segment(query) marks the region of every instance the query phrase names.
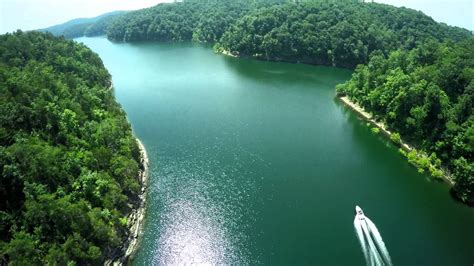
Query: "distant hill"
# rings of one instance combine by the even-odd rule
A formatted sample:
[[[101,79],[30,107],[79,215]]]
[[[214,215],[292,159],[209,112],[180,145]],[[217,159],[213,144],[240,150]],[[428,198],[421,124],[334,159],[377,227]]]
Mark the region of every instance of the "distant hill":
[[[85,35],[90,36],[97,36],[105,34],[105,30],[109,24],[114,18],[126,13],[128,11],[115,11],[107,13],[95,17],[89,18],[79,18],[71,20],[61,24],[56,25],[46,28],[37,30],[43,32],[49,32],[56,36],[63,36],[67,38],[73,38],[80,37]]]

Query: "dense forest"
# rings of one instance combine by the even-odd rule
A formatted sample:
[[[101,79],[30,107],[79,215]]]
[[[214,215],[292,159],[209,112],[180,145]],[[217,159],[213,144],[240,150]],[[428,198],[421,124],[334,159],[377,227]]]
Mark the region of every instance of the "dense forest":
[[[300,3],[279,3],[282,1],[256,1],[251,3],[244,1],[231,2],[225,1],[208,1],[204,4],[193,1],[189,3],[161,4],[154,7],[129,13],[118,18],[107,29],[108,39],[127,42],[148,40],[161,41],[195,41],[216,43],[216,49],[240,56],[280,61],[298,62],[354,68],[357,64],[366,63],[370,54],[378,49],[385,54],[398,49],[411,49],[429,39],[443,40],[450,39],[457,41],[467,38],[471,35],[470,31],[441,24],[420,12],[405,8],[398,8],[387,5],[347,0],[334,2],[330,1],[307,1]]]
[[[448,42],[444,43],[427,42],[410,51],[397,50],[386,56],[381,52],[372,53],[368,65],[361,65],[356,68],[351,80],[337,87],[338,94],[345,94],[353,100],[375,115],[377,119],[382,121],[405,140],[412,144],[418,149],[407,154],[409,161],[416,165],[422,172],[428,169],[433,176],[441,175],[431,165],[447,167],[455,182],[454,191],[461,200],[474,205],[474,48],[474,37],[459,43]],[[424,153],[428,156],[422,157],[417,153]]]
[[[269,60],[297,62],[353,68],[358,64],[366,63],[369,55],[374,51],[378,50],[385,54],[397,49],[410,49],[430,38],[441,40],[450,39],[461,40],[471,35],[468,31],[438,23],[422,13],[414,10],[373,3],[360,3],[356,1],[336,1],[332,3],[318,1],[299,4],[293,4],[275,5],[265,8],[258,9],[240,19],[226,31],[217,45],[217,49],[223,50],[239,56],[254,57]]]
[[[107,30],[107,35],[109,39],[116,41],[126,41],[124,42],[151,40],[156,41],[187,41],[214,42],[218,41],[229,25],[239,18],[250,9],[249,4],[244,1],[211,1],[205,4],[196,2],[169,4],[160,4],[154,7],[131,12],[118,18],[111,24]]]
[[[99,57],[84,45],[43,33],[18,31],[0,36],[0,199],[0,264],[25,265],[52,265],[99,264],[114,252],[128,234],[126,217],[134,205],[140,186],[136,178],[139,171],[140,152],[124,112],[115,100],[111,87],[111,78]]]

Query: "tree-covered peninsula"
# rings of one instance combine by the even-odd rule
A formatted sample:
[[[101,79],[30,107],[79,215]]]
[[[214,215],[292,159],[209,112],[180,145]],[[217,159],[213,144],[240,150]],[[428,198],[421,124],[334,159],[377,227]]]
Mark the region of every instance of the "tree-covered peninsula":
[[[127,216],[134,207],[140,187],[137,177],[140,166],[140,152],[124,112],[114,98],[111,88],[111,78],[99,57],[84,45],[38,32],[18,32],[0,36],[0,196],[0,240],[1,264],[22,265],[54,265],[99,264],[114,253],[128,235]]]

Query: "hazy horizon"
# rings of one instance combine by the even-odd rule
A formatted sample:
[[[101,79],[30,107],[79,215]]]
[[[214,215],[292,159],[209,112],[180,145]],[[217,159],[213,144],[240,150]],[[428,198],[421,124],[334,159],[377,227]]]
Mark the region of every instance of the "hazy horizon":
[[[143,0],[139,1],[129,0],[103,0],[99,1],[93,0],[74,0],[70,1],[52,0],[2,0],[0,3],[0,34],[14,31],[18,29],[25,30],[31,30],[44,28],[62,23],[77,18],[81,18],[94,17],[109,12],[119,10],[134,10],[149,7],[164,2],[172,2],[172,0]],[[443,0],[430,1],[424,0],[376,0],[376,2],[394,5],[395,6],[403,6],[421,11],[430,16],[437,21],[446,23],[453,26],[463,27],[469,30],[474,30],[474,3],[470,0],[453,0],[455,1]]]

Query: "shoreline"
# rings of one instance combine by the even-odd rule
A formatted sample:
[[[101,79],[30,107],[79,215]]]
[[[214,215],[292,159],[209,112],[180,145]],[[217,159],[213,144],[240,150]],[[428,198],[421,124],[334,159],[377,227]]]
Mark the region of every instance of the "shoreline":
[[[384,123],[376,121],[371,114],[364,110],[365,109],[358,104],[352,101],[346,96],[336,96],[339,100],[347,106],[364,119],[369,122],[377,128],[387,137],[391,140],[390,138],[394,132],[389,131]],[[443,174],[441,179],[447,183],[452,187],[455,183],[446,170],[442,168],[435,168],[440,170]],[[412,146],[400,139],[400,143],[396,143],[393,141],[391,142],[398,146],[406,152],[410,152],[414,150]],[[429,157],[425,155],[420,153],[420,156],[428,158]],[[408,162],[411,164],[413,163]]]
[[[323,62],[317,62],[305,60],[303,60],[305,59],[293,61],[295,60],[290,60],[274,58],[266,58],[261,54],[256,54],[249,56],[242,56],[238,54],[231,53],[231,52],[227,50],[223,50],[222,48],[213,48],[214,52],[214,53],[235,58],[238,58],[255,60],[267,62],[283,63],[294,64],[301,64],[309,66],[318,67],[324,67],[335,68],[352,71],[353,69],[351,66],[335,65]]]
[[[409,144],[399,137],[398,143],[392,139],[392,135],[398,132],[391,132],[383,122],[379,122],[375,120],[371,114],[358,104],[350,100],[349,97],[336,95],[336,97],[365,120],[380,130],[391,142],[400,147],[400,151],[408,161],[412,165],[416,167],[420,173],[423,173],[425,170],[429,170],[428,173],[430,176],[436,179],[441,179],[452,187],[455,185],[455,182],[447,169],[441,166],[435,166],[432,162],[431,164],[430,157],[422,150],[417,150]],[[414,152],[416,158],[420,158],[425,159],[429,161],[429,166],[427,169],[421,168],[421,172],[420,171],[420,165],[417,165],[411,161],[410,162],[408,155],[406,153]],[[241,57],[223,49],[216,50],[216,54],[217,53],[236,58],[241,58]],[[437,173],[437,171],[441,173],[439,176]],[[433,168],[435,172],[431,172]]]
[[[122,246],[122,255],[113,259],[109,259],[104,262],[104,265],[128,265],[135,255],[138,249],[143,232],[146,204],[146,198],[149,174],[148,169],[149,161],[147,152],[143,144],[140,139],[136,138],[140,152],[141,157],[140,162],[141,166],[138,177],[141,187],[138,197],[139,199],[138,208],[132,210],[127,218],[129,222],[128,228],[130,233]]]
[[[341,96],[343,97],[338,97],[344,104],[348,106],[357,113],[372,124],[381,130],[382,133],[387,136],[390,137],[393,133],[387,129],[387,128],[383,123],[375,121],[370,113],[366,112],[363,108],[356,103],[352,102],[347,96]],[[404,150],[408,152],[412,151],[414,149],[410,145],[401,140],[399,146]]]

